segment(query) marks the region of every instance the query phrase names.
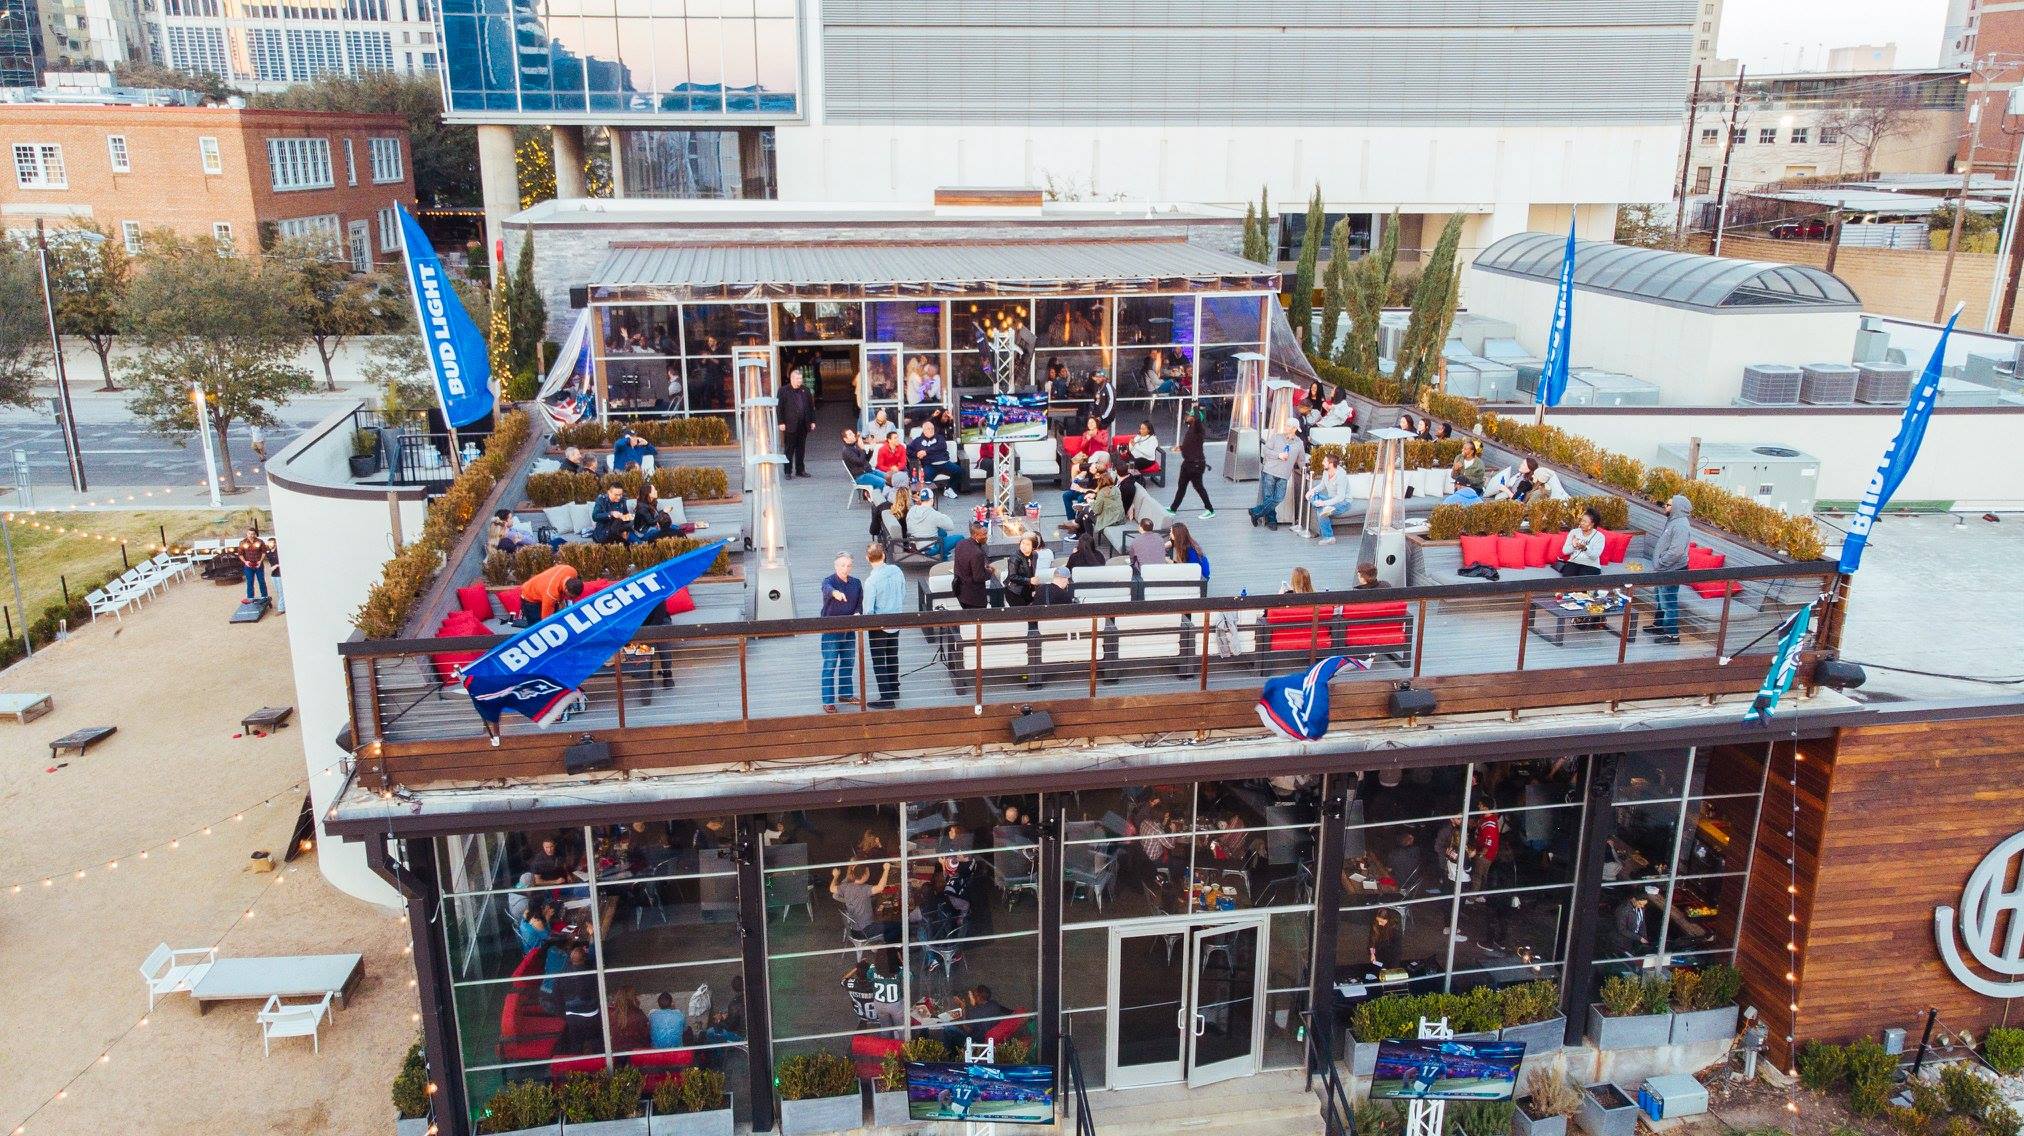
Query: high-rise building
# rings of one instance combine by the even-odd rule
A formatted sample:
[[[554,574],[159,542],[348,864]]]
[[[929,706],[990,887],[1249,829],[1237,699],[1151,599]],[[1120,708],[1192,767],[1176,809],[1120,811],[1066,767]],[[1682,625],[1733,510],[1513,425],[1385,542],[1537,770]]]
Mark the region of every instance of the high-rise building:
[[[1941,43],[1939,67],[1965,67],[1973,61],[1976,55],[1976,43],[1981,15],[1981,0],[1950,0]]]
[[[0,0],[0,87],[33,87],[42,84],[46,71],[104,71],[121,62],[146,57],[146,27],[137,0]]]
[[[1718,57],[1717,52],[1722,14],[1725,0],[1699,0],[1694,37],[1693,63],[1711,75]]]
[[[244,89],[272,90],[330,75],[359,75],[378,72],[412,74],[436,71],[439,60],[434,0],[311,0],[305,3],[268,3],[257,0],[147,0],[155,60],[170,67],[216,74]]]

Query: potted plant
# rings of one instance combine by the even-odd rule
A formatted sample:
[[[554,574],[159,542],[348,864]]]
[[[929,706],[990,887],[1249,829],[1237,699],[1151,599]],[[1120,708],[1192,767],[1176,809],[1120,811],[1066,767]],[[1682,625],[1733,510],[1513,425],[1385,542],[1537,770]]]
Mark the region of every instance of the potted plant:
[[[1670,999],[1671,983],[1669,978],[1655,975],[1642,977],[1627,974],[1609,977],[1601,984],[1598,1002],[1590,1005],[1587,1034],[1598,1049],[1615,1050],[1661,1046],[1669,1042],[1671,1025]]]
[[[1351,1015],[1350,1029],[1353,1042],[1350,1054],[1352,1074],[1358,1076],[1369,1076],[1374,1074],[1378,1042],[1416,1037],[1422,997],[1403,995],[1386,995],[1367,1000],[1357,1005]]]
[[[487,1103],[484,1115],[479,1119],[477,1131],[488,1136],[529,1133],[551,1134],[560,1132],[560,1113],[554,1091],[544,1079],[508,1083],[494,1093]]]
[[[776,1079],[779,1091],[782,1136],[809,1136],[859,1127],[863,1121],[863,1110],[856,1073],[850,1061],[834,1053],[818,1052],[785,1058],[776,1065]]]
[[[1554,1070],[1544,1066],[1535,1066],[1526,1077],[1527,1097],[1517,1102],[1511,1129],[1513,1136],[1566,1136],[1568,1118],[1581,1109],[1583,1095]]]
[[[570,1075],[555,1092],[568,1132],[577,1136],[647,1136],[648,1123],[641,1105],[643,1073],[637,1068],[626,1067],[597,1073]]]
[[[938,1037],[917,1036],[906,1042],[900,1051],[885,1056],[873,1092],[873,1124],[881,1126],[895,1126],[910,1122],[909,1103],[905,1067],[908,1062],[947,1062],[952,1058],[949,1049]]]
[[[997,1042],[994,1049],[994,1064],[1001,1066],[1019,1066],[1031,1063],[1033,1042],[1025,1038],[1014,1037]]]
[[[1566,1021],[1560,1010],[1560,989],[1556,982],[1548,980],[1520,984],[1504,988],[1501,992],[1504,1024],[1499,1034],[1500,1040],[1525,1044],[1526,1057],[1549,1055],[1561,1049],[1565,1039]]]
[[[1675,970],[1671,995],[1674,1012],[1671,1024],[1669,1043],[1676,1045],[1727,1040],[1735,1035],[1738,1016],[1736,1000],[1741,988],[1740,972],[1733,965],[1717,964],[1694,970]]]
[[[1578,1114],[1581,1128],[1591,1136],[1636,1136],[1639,1112],[1633,1098],[1614,1083],[1603,1082],[1584,1087],[1581,1093]]]
[[[350,473],[355,478],[369,477],[380,468],[380,436],[377,430],[359,429],[353,432],[351,454],[349,458]]]
[[[411,1047],[392,1085],[392,1098],[396,1113],[396,1136],[426,1136],[429,1123],[427,1114],[429,1105],[428,1074],[421,1043],[418,1039]]]
[[[667,1077],[656,1085],[651,1097],[650,1136],[733,1136],[735,1128],[732,1103],[726,1091],[726,1080],[722,1073],[713,1069],[690,1067],[679,1078]]]
[[[1446,1008],[1442,1016],[1446,1016],[1457,1040],[1497,1040],[1503,1020],[1504,1009],[1502,995],[1496,988],[1486,984],[1472,988],[1464,993],[1448,997],[1454,1004]]]

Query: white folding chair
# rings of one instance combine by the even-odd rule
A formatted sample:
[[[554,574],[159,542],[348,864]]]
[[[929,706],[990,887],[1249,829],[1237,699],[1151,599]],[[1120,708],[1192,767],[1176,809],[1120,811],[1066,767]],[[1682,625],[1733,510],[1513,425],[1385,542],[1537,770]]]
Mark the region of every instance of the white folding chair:
[[[159,997],[178,992],[188,992],[218,958],[216,948],[172,949],[164,941],[152,951],[139,969],[148,987],[150,1013]]]
[[[88,593],[86,599],[93,623],[101,614],[113,614],[118,620],[123,622],[123,609],[126,603],[112,597],[107,591],[100,589]]]
[[[314,1002],[283,1003],[279,995],[271,995],[256,1016],[263,1034],[263,1054],[271,1054],[271,1040],[278,1037],[293,1037],[308,1036],[312,1038],[313,1052],[320,1053],[319,1027],[328,1015],[334,994],[328,991]]]

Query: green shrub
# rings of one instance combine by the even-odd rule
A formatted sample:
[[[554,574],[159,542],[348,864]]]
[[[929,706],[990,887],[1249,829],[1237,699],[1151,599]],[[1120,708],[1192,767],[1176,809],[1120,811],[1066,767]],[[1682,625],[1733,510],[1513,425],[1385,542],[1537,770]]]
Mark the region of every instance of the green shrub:
[[[1640,1013],[1643,1002],[1643,987],[1639,977],[1632,975],[1620,974],[1607,977],[1600,985],[1597,996],[1604,1016],[1615,1017],[1633,1016]]]
[[[529,401],[537,396],[540,386],[540,378],[531,362],[516,368],[507,382],[505,392],[507,400],[515,403]]]
[[[1865,1038],[1848,1045],[1843,1051],[1844,1077],[1848,1087],[1850,1109],[1856,1116],[1866,1119],[1880,1116],[1892,1090],[1892,1079],[1897,1066],[1897,1058],[1886,1052],[1878,1041]]]
[[[1646,1015],[1656,1015],[1670,1012],[1673,980],[1669,975],[1654,975],[1646,975],[1640,984],[1640,1012]]]
[[[425,1117],[428,1112],[428,1072],[421,1041],[417,1040],[410,1048],[392,1085],[392,1100],[399,1118],[408,1119]]]
[[[1570,1116],[1579,1111],[1581,1096],[1579,1090],[1553,1069],[1544,1065],[1534,1067],[1527,1076],[1528,1112],[1535,1117]]]
[[[1688,1012],[1699,1008],[1694,1004],[1700,992],[1702,980],[1702,972],[1693,969],[1681,968],[1674,971],[1672,975],[1671,999],[1672,1007],[1675,1012]]]
[[[1027,1038],[1013,1037],[997,1042],[994,1049],[994,1064],[1004,1066],[1013,1066],[1030,1064],[1032,1058],[1033,1042]]]
[[[1742,976],[1737,968],[1728,964],[1715,964],[1699,969],[1700,986],[1692,1008],[1696,1010],[1720,1009],[1736,1004],[1742,990]]]
[[[787,1057],[776,1064],[776,1080],[781,1100],[792,1101],[851,1095],[857,1091],[857,1077],[852,1063],[844,1057],[827,1051]]]
[[[1801,1082],[1806,1088],[1819,1092],[1827,1092],[1838,1086],[1843,1080],[1845,1065],[1845,1053],[1841,1046],[1819,1041],[1807,1041],[1797,1053],[1796,1066]]]
[[[1494,1032],[1503,1026],[1503,1000],[1499,990],[1486,984],[1472,988],[1460,996],[1459,1005],[1449,1018],[1451,1028],[1458,1033]]]
[[[486,1134],[511,1132],[554,1124],[559,1112],[555,1094],[546,1081],[532,1080],[509,1083],[494,1093],[486,1105],[485,1114],[479,1119],[478,1132]]]
[[[679,1078],[667,1077],[657,1083],[651,1095],[654,1115],[661,1116],[712,1111],[726,1107],[725,1098],[726,1078],[719,1071],[698,1066],[685,1069]]]
[[[1400,405],[1407,401],[1404,388],[1400,383],[1379,375],[1362,374],[1336,364],[1309,356],[1317,375],[1323,383],[1349,391],[1383,404]]]
[[[1404,1115],[1397,1104],[1391,1101],[1366,1099],[1355,1104],[1352,1111],[1353,1129],[1359,1136],[1402,1136],[1404,1129]]]
[[[952,1057],[947,1045],[938,1038],[927,1036],[916,1036],[905,1043],[899,1052],[886,1055],[882,1062],[878,1085],[880,1091],[895,1092],[904,1090],[906,1086],[905,1065],[910,1062],[919,1063],[948,1062]]]
[[[1445,1112],[1444,1136],[1507,1136],[1512,1127],[1515,1105],[1509,1101],[1452,1102]]]
[[[554,1094],[568,1124],[580,1124],[633,1118],[641,1115],[640,1099],[643,1074],[641,1070],[629,1066],[603,1072],[570,1074]]]
[[[1997,1072],[2007,1076],[2024,1068],[2024,1029],[1998,1027],[1990,1029],[1984,1041],[1983,1050],[1984,1056]]]
[[[1502,1026],[1507,1027],[1548,1021],[1560,1016],[1561,991],[1557,982],[1549,980],[1517,984],[1500,990],[1502,1002]]]
[[[726,418],[715,416],[699,416],[690,418],[670,418],[609,422],[582,422],[559,427],[553,435],[553,445],[559,448],[574,446],[595,449],[609,446],[621,431],[630,429],[658,447],[705,446],[724,446],[734,441]]]
[[[609,485],[619,484],[628,498],[638,499],[645,485],[645,476],[638,468],[603,476],[560,471],[529,475],[526,484],[527,499],[536,508],[547,508],[565,504],[590,502]],[[653,482],[664,500],[680,498],[686,501],[721,500],[731,496],[726,471],[713,467],[662,467],[654,471]]]

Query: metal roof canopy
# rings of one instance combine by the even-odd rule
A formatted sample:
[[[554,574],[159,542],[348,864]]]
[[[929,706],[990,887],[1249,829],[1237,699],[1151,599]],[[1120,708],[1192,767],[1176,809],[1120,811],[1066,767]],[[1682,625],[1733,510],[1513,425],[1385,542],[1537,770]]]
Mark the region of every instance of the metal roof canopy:
[[[1628,296],[1650,302],[1704,311],[1783,309],[1788,310],[1857,310],[1861,303],[1849,287],[1831,274],[1806,266],[1734,259],[1635,247],[1603,242],[1576,240],[1576,287]],[[1501,239],[1484,250],[1473,262],[1475,268],[1552,283],[1558,279],[1565,248],[1565,234],[1526,232]]]
[[[1763,191],[1747,194],[1752,197],[1835,207],[1859,213],[1893,213],[1922,217],[1950,206],[1952,199],[1874,189],[1867,187],[1835,187],[1823,189]],[[2003,205],[1970,197],[1966,203],[1969,213],[1990,215],[2002,212]],[[1959,179],[1954,178],[1954,188],[1958,191]]]
[[[972,295],[1097,294],[1120,291],[1278,291],[1281,276],[1273,268],[1179,238],[1093,241],[840,241],[787,243],[616,245],[587,281],[591,300],[609,302],[720,300],[899,298]]]

